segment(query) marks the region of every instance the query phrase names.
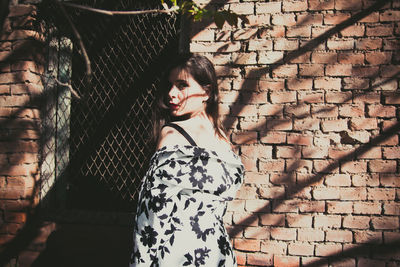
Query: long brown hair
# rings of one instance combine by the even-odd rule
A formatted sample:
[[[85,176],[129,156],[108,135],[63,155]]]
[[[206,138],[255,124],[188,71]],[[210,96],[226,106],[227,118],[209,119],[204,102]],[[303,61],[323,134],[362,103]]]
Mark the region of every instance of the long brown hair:
[[[169,100],[168,95],[171,86],[168,80],[169,74],[173,69],[184,70],[194,78],[194,80],[207,90],[209,98],[206,102],[206,113],[211,119],[216,133],[221,139],[226,139],[222,125],[219,119],[219,111],[218,106],[219,96],[216,72],[213,63],[206,57],[201,55],[189,53],[190,54],[181,54],[173,60],[166,70],[162,83],[161,88],[157,90],[153,115],[153,138],[152,140],[155,146],[158,141],[161,129],[164,124],[178,119],[171,116],[168,104]]]

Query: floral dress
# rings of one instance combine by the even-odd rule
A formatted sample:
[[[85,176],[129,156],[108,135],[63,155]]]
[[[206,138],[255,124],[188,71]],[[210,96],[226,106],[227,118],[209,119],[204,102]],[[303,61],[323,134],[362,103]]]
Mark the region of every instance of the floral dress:
[[[219,152],[191,145],[175,145],[158,149],[151,159],[150,167],[144,178],[140,192],[134,230],[134,243],[131,256],[130,266],[163,266],[167,267],[184,266],[236,266],[236,259],[233,253],[229,238],[223,223],[223,217],[226,210],[227,201],[232,200],[243,179],[243,166],[239,157],[230,150]]]

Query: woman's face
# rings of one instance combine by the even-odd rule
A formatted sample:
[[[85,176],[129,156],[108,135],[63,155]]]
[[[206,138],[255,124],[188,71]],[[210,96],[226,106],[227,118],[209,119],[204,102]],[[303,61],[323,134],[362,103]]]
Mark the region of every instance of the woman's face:
[[[175,117],[185,116],[192,117],[198,115],[202,113],[205,114],[206,104],[208,97],[207,91],[185,70],[178,69],[176,68],[171,71],[169,76],[169,80],[171,87],[168,94],[169,98],[169,104],[171,115]]]

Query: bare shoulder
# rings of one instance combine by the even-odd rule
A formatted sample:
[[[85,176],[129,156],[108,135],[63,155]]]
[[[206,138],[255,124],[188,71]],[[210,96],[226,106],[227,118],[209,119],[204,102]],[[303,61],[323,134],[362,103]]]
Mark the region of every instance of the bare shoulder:
[[[159,141],[157,145],[157,149],[159,149],[162,147],[167,146],[180,145],[184,145],[188,144],[187,140],[175,129],[171,127],[167,126],[163,127],[160,133]]]

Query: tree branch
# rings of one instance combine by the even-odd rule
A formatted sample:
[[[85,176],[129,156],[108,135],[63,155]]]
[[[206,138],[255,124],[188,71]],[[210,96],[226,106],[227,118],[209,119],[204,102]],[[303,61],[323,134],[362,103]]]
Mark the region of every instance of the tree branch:
[[[91,67],[91,63],[81,37],[75,26],[70,17],[66,11],[62,3],[61,3],[57,0],[52,0],[57,3],[58,6],[66,18],[71,27],[74,34],[78,42],[82,55],[84,58],[86,65],[86,71],[87,79],[90,80],[92,73]]]
[[[137,15],[142,14],[157,13],[161,13],[170,14],[177,11],[179,8],[178,6],[174,6],[168,9],[163,10],[163,9],[140,10],[136,11],[112,11],[94,8],[81,5],[77,4],[63,2],[62,4],[66,6],[72,7],[89,11],[103,14],[112,16],[113,15]]]

